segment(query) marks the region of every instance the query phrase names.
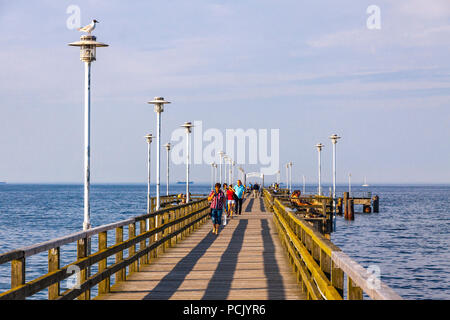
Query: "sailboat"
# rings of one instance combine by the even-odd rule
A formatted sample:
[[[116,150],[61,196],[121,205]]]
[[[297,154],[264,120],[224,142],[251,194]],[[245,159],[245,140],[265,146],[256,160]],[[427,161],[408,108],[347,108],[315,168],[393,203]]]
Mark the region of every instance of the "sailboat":
[[[364,177],[364,184],[361,186],[366,187],[368,187],[369,186],[366,181],[366,177]]]

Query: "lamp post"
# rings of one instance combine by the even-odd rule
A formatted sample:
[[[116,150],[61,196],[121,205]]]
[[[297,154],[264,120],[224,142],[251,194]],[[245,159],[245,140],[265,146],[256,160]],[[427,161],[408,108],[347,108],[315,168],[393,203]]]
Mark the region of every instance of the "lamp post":
[[[222,186],[222,170],[223,158],[225,154],[223,151],[221,151],[218,153],[220,158],[219,165],[219,181]]]
[[[286,179],[287,185],[286,183],[286,187],[289,191],[289,164],[286,164]]]
[[[233,161],[231,157],[228,158],[229,162],[229,180],[228,185],[231,185],[233,180],[232,176],[233,174]]]
[[[348,176],[349,186],[349,197],[351,197],[351,174],[350,172]]]
[[[187,149],[186,154],[186,203],[190,203],[189,186],[189,172],[190,152],[190,134],[192,130],[192,127],[194,127],[191,122],[186,122],[180,127],[184,127],[186,130],[186,145]]]
[[[235,171],[234,169],[236,165],[236,162],[234,161],[233,160],[232,167],[233,165],[232,170],[232,183],[235,179]]]
[[[148,104],[154,104],[154,110],[157,114],[157,135],[156,137],[157,141],[157,145],[156,178],[156,211],[160,210],[160,167],[161,135],[161,113],[164,112],[164,105],[172,102],[165,101],[163,97],[155,97],[153,100],[148,102]]]
[[[84,198],[84,213],[83,230],[85,231],[91,228],[90,215],[90,111],[91,103],[90,99],[91,79],[91,63],[96,60],[96,47],[106,47],[109,45],[95,41],[96,37],[90,34],[81,36],[80,41],[71,43],[68,45],[71,46],[80,47],[80,60],[85,63],[85,86],[84,90],[85,100],[84,123]]]
[[[303,180],[303,194],[307,193],[305,192],[306,190],[306,182],[305,175],[302,176]]]
[[[150,213],[151,211],[151,195],[150,191],[151,175],[151,145],[153,138],[152,134],[147,134],[145,137],[147,141],[148,150],[147,175],[147,213]]]
[[[319,143],[315,145],[318,151],[318,193],[320,197],[322,195],[321,182],[321,151],[324,146],[323,144]]]
[[[336,223],[336,217],[335,219],[336,213],[336,148],[337,140],[341,138],[337,134],[333,134],[330,138],[332,140],[333,146],[333,194],[332,192],[333,200],[333,207],[334,215],[333,224],[333,228],[335,231]]]
[[[211,188],[213,191],[214,187],[214,172],[215,164],[213,161],[211,164]]]
[[[289,173],[290,186],[289,188],[291,194],[292,192],[292,169],[293,163],[291,162],[289,162],[290,171]]]
[[[169,191],[170,173],[170,155],[171,145],[172,144],[168,143],[163,146],[166,148],[167,152],[167,176],[166,191],[166,195],[169,196]]]

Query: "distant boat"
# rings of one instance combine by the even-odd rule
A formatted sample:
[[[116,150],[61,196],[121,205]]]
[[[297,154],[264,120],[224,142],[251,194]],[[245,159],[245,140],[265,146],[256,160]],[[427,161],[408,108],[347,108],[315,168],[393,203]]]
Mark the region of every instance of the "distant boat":
[[[364,184],[361,186],[366,187],[368,187],[369,186],[366,181],[366,177],[364,177]]]
[[[182,184],[186,184],[186,182],[184,181],[176,181],[178,182],[176,183],[181,185]],[[191,185],[195,183],[192,181],[189,182],[190,186]]]

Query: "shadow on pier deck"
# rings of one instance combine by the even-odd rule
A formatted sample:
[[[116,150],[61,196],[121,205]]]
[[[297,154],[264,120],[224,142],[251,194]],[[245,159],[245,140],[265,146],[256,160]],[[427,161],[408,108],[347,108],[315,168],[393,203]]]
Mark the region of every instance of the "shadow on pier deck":
[[[174,247],[169,249],[150,264],[142,267],[139,272],[131,274],[125,282],[121,282],[111,288],[110,293],[99,296],[98,299],[129,300],[143,299],[154,300],[182,299],[187,300],[267,300],[297,300],[307,298],[298,285],[286,254],[282,246],[273,223],[272,213],[266,212],[262,199],[247,199],[244,203],[242,215],[236,216],[222,229],[218,236],[211,233],[212,228],[210,223],[204,224],[195,232]]]

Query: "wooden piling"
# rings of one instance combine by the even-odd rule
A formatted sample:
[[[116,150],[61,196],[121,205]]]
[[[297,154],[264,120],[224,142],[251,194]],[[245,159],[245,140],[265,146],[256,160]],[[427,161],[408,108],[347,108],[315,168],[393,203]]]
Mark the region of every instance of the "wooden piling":
[[[344,215],[345,219],[348,219],[348,206],[349,192],[345,192],[342,194],[344,194],[343,198],[344,208]]]
[[[372,199],[372,205],[374,214],[375,213],[379,213],[379,198],[376,194]]]
[[[347,214],[346,219],[349,220],[354,220],[354,203],[353,199],[349,198],[347,202]]]

